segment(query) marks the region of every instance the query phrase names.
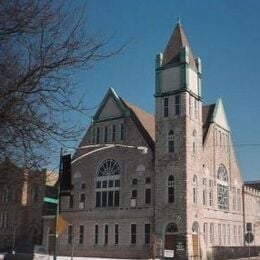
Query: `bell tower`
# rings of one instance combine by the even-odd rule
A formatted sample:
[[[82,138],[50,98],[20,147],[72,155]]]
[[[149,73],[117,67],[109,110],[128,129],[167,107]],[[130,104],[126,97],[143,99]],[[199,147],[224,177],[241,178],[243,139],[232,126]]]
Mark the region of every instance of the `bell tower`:
[[[189,232],[191,235],[192,223],[196,220],[189,218],[189,210],[196,212],[197,208],[192,198],[193,188],[193,177],[201,170],[202,140],[202,115],[201,82],[201,62],[199,58],[195,59],[186,36],[179,20],[178,21],[165,49],[163,53],[158,54],[156,58],[155,81],[155,118],[156,122],[155,153],[155,218],[156,226],[155,235],[163,240],[163,249],[170,249],[180,242],[185,246],[185,252],[179,252],[178,259],[185,259],[190,250],[190,243]],[[175,227],[172,232],[167,227]]]

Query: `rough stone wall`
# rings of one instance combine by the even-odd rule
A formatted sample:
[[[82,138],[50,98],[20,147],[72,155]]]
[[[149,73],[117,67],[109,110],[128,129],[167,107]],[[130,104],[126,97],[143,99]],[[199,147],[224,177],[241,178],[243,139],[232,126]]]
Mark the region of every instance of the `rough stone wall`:
[[[124,136],[124,140],[119,140],[119,131],[114,143],[119,143],[127,145],[142,146],[149,148],[147,154],[143,154],[139,151],[135,149],[117,147],[98,152],[86,157],[72,165],[72,182],[74,186],[73,192],[74,200],[74,208],[68,209],[68,198],[62,197],[62,214],[67,221],[73,225],[74,235],[74,245],[75,255],[82,255],[106,257],[149,257],[150,246],[144,244],[144,225],[149,223],[151,227],[151,234],[153,231],[153,205],[154,201],[153,197],[154,173],[153,152],[139,132],[133,120],[129,117],[112,120],[95,123],[95,127],[103,128],[107,125],[110,129],[113,124],[119,126],[123,122],[125,131]],[[108,158],[113,159],[119,164],[120,170],[120,203],[119,207],[109,208],[96,208],[96,182],[97,170],[101,162]],[[65,254],[69,254],[70,248],[67,239],[68,234],[66,230],[59,238],[59,249]],[[130,224],[137,224],[137,240],[135,245],[131,245],[130,236]],[[93,138],[91,137],[92,129],[89,129],[80,146],[88,145],[92,143]],[[138,193],[136,207],[131,207],[130,202],[132,189],[136,189]],[[78,236],[79,225],[84,225],[84,242],[81,246],[78,242]],[[145,188],[151,188],[152,192],[152,199],[150,204],[145,204]],[[86,193],[86,201],[84,210],[79,208],[79,197],[82,192]],[[115,224],[119,224],[119,243],[115,246],[114,239],[114,228]],[[104,227],[107,223],[109,229],[108,234],[108,244],[104,246]],[[98,245],[94,244],[95,225],[99,225]],[[145,167],[145,172],[138,172],[137,167],[141,165]],[[151,177],[151,183],[146,185],[145,181],[146,177]],[[80,183],[86,183],[86,188],[82,191]],[[137,179],[138,183],[134,186],[132,182],[133,177]],[[113,143],[110,139],[107,143]],[[100,143],[104,143],[103,138]]]

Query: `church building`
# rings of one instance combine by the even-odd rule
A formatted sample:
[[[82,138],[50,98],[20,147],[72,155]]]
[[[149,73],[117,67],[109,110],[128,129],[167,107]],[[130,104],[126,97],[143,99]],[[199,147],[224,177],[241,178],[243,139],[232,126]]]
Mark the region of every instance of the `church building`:
[[[214,248],[236,247],[241,248],[249,245],[244,236],[250,231],[254,236],[251,246],[260,245],[260,191],[255,188],[244,185],[232,142],[231,132],[222,100],[218,99],[214,104],[205,105],[202,98],[201,83],[201,60],[194,56],[181,24],[178,22],[163,53],[157,54],[155,68],[155,89],[153,93],[155,100],[155,115],[150,114],[119,96],[113,88],[109,89],[96,112],[90,126],[71,160],[71,187],[67,190],[61,189],[61,199],[60,208],[62,217],[69,223],[66,230],[58,237],[58,249],[59,255],[87,256],[121,258],[140,258],[165,257],[175,259],[218,259],[213,256]]]

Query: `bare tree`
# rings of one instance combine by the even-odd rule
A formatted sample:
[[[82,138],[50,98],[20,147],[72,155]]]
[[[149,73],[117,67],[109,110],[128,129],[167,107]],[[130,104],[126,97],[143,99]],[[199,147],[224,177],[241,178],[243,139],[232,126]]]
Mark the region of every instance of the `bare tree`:
[[[63,119],[64,113],[74,111],[81,112],[86,109],[82,103],[82,99],[75,99],[75,87],[70,77],[77,69],[89,69],[97,62],[120,51],[120,48],[115,51],[106,51],[106,42],[100,41],[86,32],[84,9],[68,9],[67,2],[46,0],[0,0],[0,159],[7,155],[20,161],[38,166],[47,158],[46,154],[52,149],[53,141],[71,140],[79,136],[79,128],[71,124],[71,120],[67,124]]]

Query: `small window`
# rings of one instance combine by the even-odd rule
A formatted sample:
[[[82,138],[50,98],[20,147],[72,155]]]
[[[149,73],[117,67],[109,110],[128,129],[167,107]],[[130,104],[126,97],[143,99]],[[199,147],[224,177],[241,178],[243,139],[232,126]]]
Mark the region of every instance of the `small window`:
[[[132,193],[131,198],[133,199],[137,199],[137,190],[132,190]]]
[[[145,179],[145,183],[148,184],[152,183],[151,182],[151,178],[150,177],[146,177]]]
[[[110,188],[113,187],[114,181],[113,180],[109,180],[109,186]]]
[[[114,201],[114,205],[115,207],[119,207],[120,201],[120,192],[119,191],[115,191],[115,195],[114,193],[115,196]]]
[[[104,131],[104,142],[106,143],[108,140],[108,128],[109,127],[105,126]]]
[[[94,243],[97,245],[98,244],[98,240],[99,230],[98,225],[95,225],[95,239]]]
[[[114,232],[115,238],[114,236],[115,241],[115,245],[118,245],[119,241],[119,225],[117,224],[115,224],[115,234]]]
[[[80,196],[80,207],[81,209],[85,208],[85,193],[81,193]]]
[[[96,143],[99,144],[100,142],[100,129],[98,126],[96,130],[97,132],[96,139]]]
[[[101,192],[96,192],[96,207],[101,207]]]
[[[145,224],[145,244],[150,244],[150,224]]]
[[[168,117],[168,98],[164,98],[163,101],[163,110],[164,112],[163,113],[164,117]]]
[[[115,187],[120,187],[120,180],[115,180]]]
[[[85,226],[81,225],[79,227],[79,244],[83,244],[84,242],[84,227]]]
[[[168,179],[168,203],[173,203],[175,199],[174,183],[174,178],[171,174]]]
[[[169,153],[173,153],[175,149],[174,138],[174,134],[173,130],[170,130],[168,134],[168,151]]]
[[[151,189],[149,188],[150,189],[145,189],[145,202],[146,204],[150,204],[151,202]]]
[[[178,95],[176,96],[175,97],[175,115],[179,116],[180,114],[180,96]]]
[[[96,188],[101,188],[101,181],[97,181],[96,184]]]
[[[120,127],[120,140],[124,140],[124,124],[121,124]]]
[[[197,147],[197,143],[196,145],[197,139],[196,141],[197,135],[196,130],[193,131],[192,142],[192,152],[194,156],[196,153]]]
[[[109,227],[106,223],[104,230],[104,244],[107,245],[108,243],[108,233]]]
[[[136,224],[131,224],[131,244],[136,244]]]
[[[138,180],[139,179],[135,178],[133,179],[132,180],[132,185],[137,185],[138,184]]]
[[[116,125],[113,125],[112,128],[112,141],[115,141],[116,139]]]
[[[196,204],[197,204],[197,177],[195,174],[193,177],[193,203]]]
[[[81,189],[85,189],[86,188],[86,184],[85,183],[81,183]]]
[[[72,244],[73,232],[73,226],[72,225],[68,225],[68,241],[67,239],[68,243],[68,244]]]

